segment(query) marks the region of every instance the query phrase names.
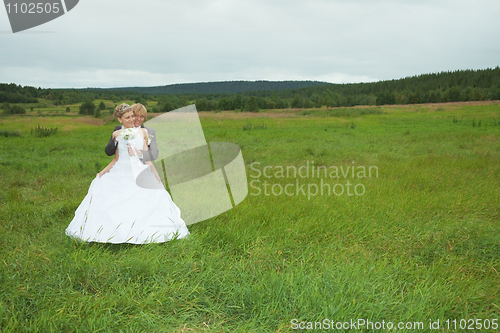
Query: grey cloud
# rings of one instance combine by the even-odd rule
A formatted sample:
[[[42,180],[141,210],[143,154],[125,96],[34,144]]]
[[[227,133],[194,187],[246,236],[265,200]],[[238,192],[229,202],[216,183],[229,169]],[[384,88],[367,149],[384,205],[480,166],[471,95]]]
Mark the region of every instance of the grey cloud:
[[[500,2],[492,0],[468,1],[398,1],[394,0],[318,1],[228,1],[173,1],[88,0],[80,2],[68,15],[35,29],[56,31],[52,34],[0,35],[1,49],[0,80],[32,85],[33,78],[22,73],[37,73],[37,83],[43,86],[43,75],[51,75],[46,81],[59,86],[90,86],[115,84],[117,78],[105,76],[118,73],[125,85],[135,81],[147,86],[149,72],[151,85],[193,81],[288,78],[313,79],[330,77],[336,80],[389,79],[437,71],[473,68],[495,67],[498,63],[497,57],[500,47],[495,43],[500,27],[497,18],[500,13]],[[69,80],[72,73],[80,73],[81,80]],[[7,30],[5,22],[0,25],[0,30]],[[26,68],[26,71],[13,71],[12,68]]]

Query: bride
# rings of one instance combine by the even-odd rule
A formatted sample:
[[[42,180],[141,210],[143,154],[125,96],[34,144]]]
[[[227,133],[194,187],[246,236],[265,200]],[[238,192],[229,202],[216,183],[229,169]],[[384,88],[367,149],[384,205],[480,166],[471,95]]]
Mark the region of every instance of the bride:
[[[78,240],[89,242],[114,243],[130,243],[137,244],[165,242],[175,237],[182,238],[190,234],[180,215],[180,210],[172,200],[169,194],[162,186],[157,189],[146,189],[136,185],[135,170],[147,168],[139,159],[137,154],[129,155],[129,147],[133,147],[144,151],[148,149],[148,134],[145,128],[134,128],[134,112],[128,104],[122,104],[116,108],[114,114],[122,124],[122,129],[114,132],[113,137],[118,143],[115,157],[108,166],[101,171],[92,182],[86,196],[76,211],[73,219],[66,230],[66,234]],[[151,169],[150,176],[159,179],[151,162],[145,162]]]

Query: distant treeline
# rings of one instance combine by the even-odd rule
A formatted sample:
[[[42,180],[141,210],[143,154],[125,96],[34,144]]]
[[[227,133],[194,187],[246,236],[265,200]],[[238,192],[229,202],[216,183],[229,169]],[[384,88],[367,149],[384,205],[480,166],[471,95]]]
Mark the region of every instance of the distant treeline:
[[[145,92],[125,91],[118,89],[47,89],[19,86],[15,84],[0,84],[0,103],[37,103],[39,98],[50,100],[56,105],[62,105],[93,101],[95,98],[115,101],[131,100],[145,104],[147,100],[155,100],[159,103],[150,111],[165,112],[194,103],[199,111],[227,110],[239,110],[256,111],[263,109],[335,107],[342,106],[398,104],[433,103],[463,101],[500,100],[500,67],[492,69],[456,71],[422,75],[395,80],[367,83],[345,84],[324,84],[317,82],[308,87],[296,89],[248,91],[236,93],[210,93],[150,94]],[[198,89],[214,90],[220,89],[221,82],[193,84]],[[217,89],[213,88],[209,85],[220,85]],[[238,81],[237,85],[243,88],[242,82]],[[146,91],[153,88],[142,88]],[[186,86],[190,84],[172,86]]]
[[[223,110],[242,110],[255,111],[259,109],[310,108],[365,105],[433,103],[464,101],[500,100],[500,67],[492,69],[478,70],[469,70],[428,74],[395,80],[368,83],[346,84],[333,84],[290,90],[249,92],[238,94],[206,94],[195,96],[197,109],[202,111]],[[182,100],[177,96],[161,96],[157,107],[163,111],[183,106]]]
[[[315,81],[262,81],[234,81],[212,82],[190,83],[178,84],[150,87],[134,87],[116,88],[106,89],[110,91],[126,91],[153,95],[158,94],[181,94],[185,95],[198,94],[236,94],[245,92],[260,91],[289,90],[317,86],[329,85],[331,83]],[[88,88],[91,90],[103,90],[98,88]]]
[[[10,84],[0,83],[0,103],[38,103],[40,98],[50,101],[55,105],[65,105],[91,101],[95,99],[104,99],[118,101],[129,99],[134,99],[139,94],[128,92],[117,92],[113,93],[105,91],[99,92],[92,92],[80,89],[52,89],[36,88],[29,86],[23,86],[12,83]]]

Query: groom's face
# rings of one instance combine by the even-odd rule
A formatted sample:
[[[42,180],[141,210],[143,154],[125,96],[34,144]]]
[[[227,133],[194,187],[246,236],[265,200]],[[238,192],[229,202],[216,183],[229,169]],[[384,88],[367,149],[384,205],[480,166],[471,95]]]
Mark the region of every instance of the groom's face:
[[[140,127],[143,123],[145,119],[145,115],[140,114],[136,114],[135,117],[135,121],[134,126],[136,127]]]

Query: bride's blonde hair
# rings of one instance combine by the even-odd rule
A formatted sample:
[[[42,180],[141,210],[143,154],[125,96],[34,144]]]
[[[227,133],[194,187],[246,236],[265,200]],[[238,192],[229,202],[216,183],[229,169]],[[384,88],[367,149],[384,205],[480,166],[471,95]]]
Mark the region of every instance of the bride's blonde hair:
[[[126,112],[133,111],[131,107],[127,104],[125,103],[123,103],[116,107],[113,115],[117,118],[121,118]]]

